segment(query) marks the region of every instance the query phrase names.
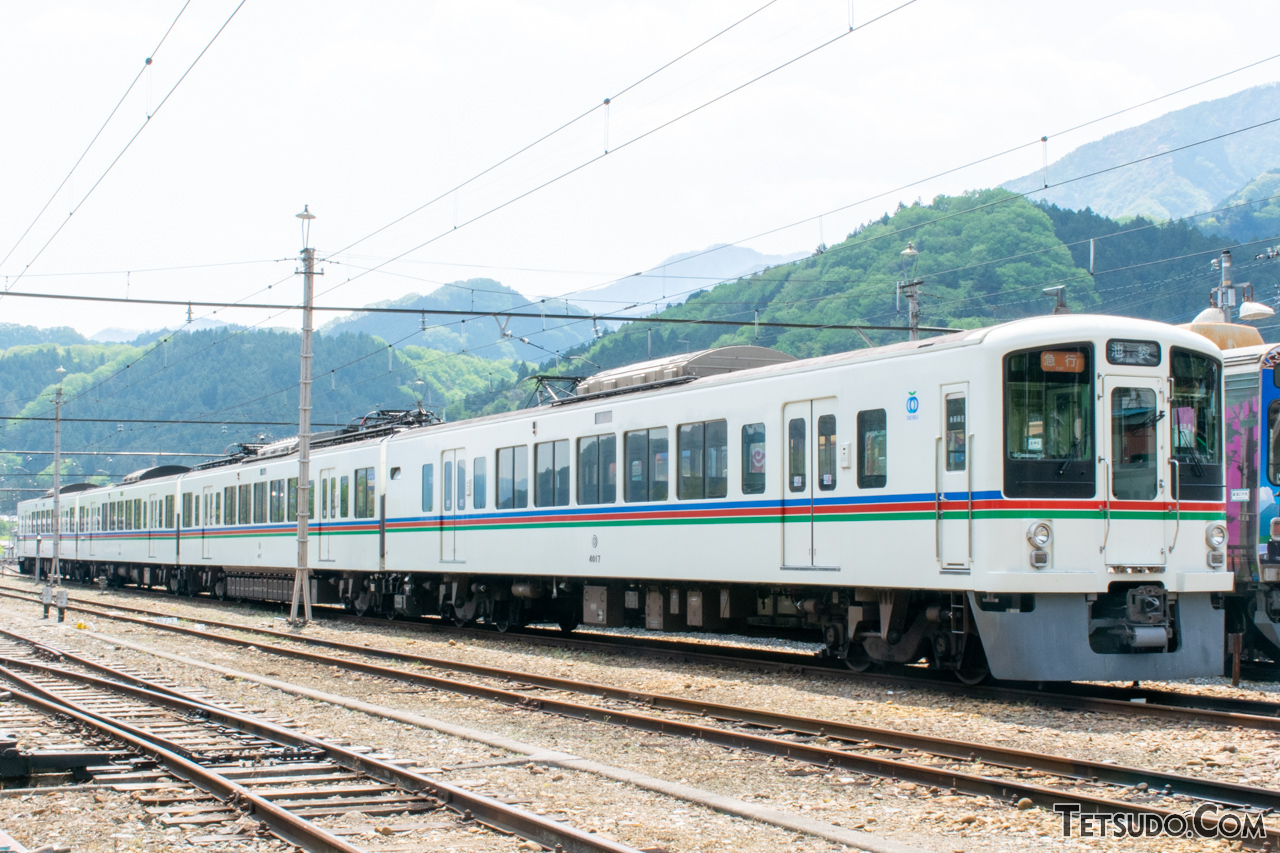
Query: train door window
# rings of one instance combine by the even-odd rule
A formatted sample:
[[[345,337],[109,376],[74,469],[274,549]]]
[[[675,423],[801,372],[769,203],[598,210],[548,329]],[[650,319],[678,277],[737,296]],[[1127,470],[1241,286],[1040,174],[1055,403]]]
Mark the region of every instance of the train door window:
[[[1280,486],[1280,398],[1271,402],[1268,409],[1268,454],[1267,475],[1272,486]]]
[[[193,496],[191,492],[187,492],[182,494],[182,527],[187,528],[193,526],[192,516],[193,514]]]
[[[335,517],[347,518],[350,510],[349,491],[349,477],[343,474],[339,479],[339,488],[337,494],[337,512]]]
[[[243,484],[238,487],[239,491],[238,498],[238,523],[243,525],[251,523],[252,517],[252,486],[249,484]]]
[[[298,513],[298,488],[299,482],[298,478],[288,478],[287,485],[287,495],[286,520],[290,522],[296,522]],[[310,495],[310,489],[307,494]]]
[[[453,462],[447,460],[443,462],[442,475],[442,486],[443,508],[444,512],[448,514],[453,512]]]
[[[252,484],[253,502],[253,524],[259,524],[267,522],[267,482],[258,482]]]
[[[742,468],[741,481],[743,494],[763,494],[766,486],[766,429],[763,423],[744,425],[741,430],[742,450]]]
[[[788,426],[788,487],[790,492],[803,492],[807,489],[806,430],[806,423],[804,418],[790,419]]]
[[[273,523],[283,522],[285,517],[285,501],[284,486],[286,482],[282,479],[269,481],[269,520]]]
[[[860,411],[857,416],[857,474],[859,489],[876,488],[884,488],[887,483],[887,426],[886,409]]]
[[[487,457],[479,456],[472,460],[473,470],[473,509],[482,509],[486,508],[487,470]]]
[[[1147,388],[1128,387],[1115,389],[1112,393],[1112,416],[1111,420],[1113,496],[1119,500],[1150,500],[1156,496],[1159,465],[1156,428],[1157,416],[1155,391]]]
[[[233,486],[224,487],[223,494],[223,504],[225,512],[225,525],[234,525],[236,522],[236,488]]]
[[[946,435],[945,439],[947,471],[963,471],[966,467],[966,399],[964,394],[948,394],[945,399],[946,415]]]
[[[728,465],[727,422],[722,420],[682,425],[677,431],[679,467],[677,489],[677,497],[682,500],[726,497],[727,493]]]
[[[616,436],[611,433],[578,439],[578,503],[582,505],[611,504],[616,502],[616,481],[617,471],[616,448]]]
[[[534,488],[534,503],[536,507],[565,506],[570,502],[569,467],[570,445],[568,440],[536,443],[534,458],[535,473]]]
[[[456,511],[465,511],[467,503],[466,499],[467,493],[467,480],[466,461],[463,459],[458,459],[456,463]]]
[[[819,490],[826,491],[834,490],[837,483],[836,419],[835,415],[819,415],[817,426],[817,440],[818,486]]]
[[[372,467],[355,470],[355,518],[373,518],[376,513],[376,503],[375,498],[376,484],[375,473]]]
[[[433,480],[433,464],[423,464],[421,470],[421,512],[430,512],[433,508],[434,487]]]

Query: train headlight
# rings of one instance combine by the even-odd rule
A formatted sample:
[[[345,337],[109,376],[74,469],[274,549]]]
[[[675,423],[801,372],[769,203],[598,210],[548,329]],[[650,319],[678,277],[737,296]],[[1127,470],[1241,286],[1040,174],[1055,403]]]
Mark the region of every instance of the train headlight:
[[[1206,531],[1206,542],[1211,549],[1218,550],[1222,549],[1226,543],[1227,539],[1227,531],[1225,526],[1219,523],[1209,525]]]
[[[1052,541],[1052,527],[1048,522],[1041,521],[1033,523],[1028,529],[1027,534],[1028,541],[1034,548],[1043,549]]]

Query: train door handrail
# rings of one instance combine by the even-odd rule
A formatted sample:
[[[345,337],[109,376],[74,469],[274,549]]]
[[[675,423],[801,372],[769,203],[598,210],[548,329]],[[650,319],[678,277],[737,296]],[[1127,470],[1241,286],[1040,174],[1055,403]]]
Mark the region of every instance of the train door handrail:
[[[1180,529],[1180,498],[1181,494],[1180,475],[1180,464],[1178,460],[1171,457],[1169,463],[1173,470],[1173,484],[1175,504],[1175,530],[1173,538],[1169,548],[1170,554],[1176,547],[1176,543]]]

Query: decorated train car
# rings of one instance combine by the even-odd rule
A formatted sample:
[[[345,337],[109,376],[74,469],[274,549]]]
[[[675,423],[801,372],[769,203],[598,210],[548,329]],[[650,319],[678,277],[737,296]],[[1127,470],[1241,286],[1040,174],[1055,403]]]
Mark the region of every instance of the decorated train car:
[[[809,629],[828,653],[855,668],[924,661],[971,681],[987,675],[1028,680],[1178,678],[1214,674],[1222,667],[1223,594],[1232,590],[1225,523],[1221,352],[1199,334],[1161,324],[1113,317],[1067,315],[1030,319],[915,341],[804,360],[758,347],[728,347],[601,372],[537,407],[452,423],[410,413],[375,420],[314,439],[309,533],[312,598],[365,612],[489,622],[500,629],[536,622],[676,630]],[[188,470],[151,469],[117,485],[63,493],[59,523],[49,495],[20,505],[19,551],[25,571],[48,572],[53,525],[61,523],[60,563],[70,577],[264,600],[287,600],[296,563],[297,441],[290,439]]]

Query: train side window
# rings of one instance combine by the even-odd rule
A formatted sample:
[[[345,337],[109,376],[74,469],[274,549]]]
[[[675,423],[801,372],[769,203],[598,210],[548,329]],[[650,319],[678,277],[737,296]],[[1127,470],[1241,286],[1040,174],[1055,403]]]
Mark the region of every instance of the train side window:
[[[225,525],[234,525],[236,522],[236,487],[232,486],[224,487],[223,494],[223,503],[225,511]]]
[[[819,490],[826,491],[834,490],[837,484],[836,423],[836,416],[828,414],[819,416],[817,424],[817,440],[818,486]]]
[[[679,466],[677,497],[682,500],[726,497],[727,493],[728,467],[727,422],[722,420],[682,425],[677,430]]]
[[[299,482],[298,478],[289,478],[287,482],[287,497],[286,520],[292,522],[296,522],[298,513],[298,490]]]
[[[497,509],[522,509],[528,507],[528,445],[512,447],[499,449],[497,456]]]
[[[253,517],[253,524],[259,524],[267,522],[267,482],[258,482],[252,484],[253,497],[252,501]]]
[[[434,486],[433,479],[433,463],[423,464],[421,470],[421,512],[430,512],[433,508]]]
[[[570,503],[569,466],[570,445],[568,439],[535,444],[534,453],[535,476],[534,483],[534,503],[536,507],[565,506]]]
[[[1280,399],[1271,401],[1268,410],[1268,456],[1266,468],[1269,481],[1274,486],[1280,486]]]
[[[252,501],[252,486],[249,484],[243,484],[239,486],[238,507],[238,523],[243,525],[251,523]]]
[[[806,488],[807,467],[806,452],[806,423],[804,418],[790,419],[788,426],[788,487],[791,492],[803,492]]]
[[[366,467],[355,471],[355,518],[374,518],[376,513],[376,503],[375,499],[376,481],[373,467]]]
[[[283,479],[269,481],[269,494],[270,522],[275,523],[283,522],[285,518],[285,483]]]
[[[472,460],[473,472],[473,509],[486,509],[487,469],[487,457],[479,456]]]
[[[337,513],[330,512],[332,517],[348,518],[350,509],[349,492],[349,478],[346,474],[339,477],[339,487],[337,493]]]
[[[965,394],[947,394],[945,400],[946,432],[945,443],[946,471],[964,471],[966,467],[966,428],[967,416]]]
[[[884,488],[887,484],[887,426],[886,409],[860,411],[857,416],[857,480],[859,489],[876,488]]]
[[[605,434],[578,439],[578,503],[582,505],[611,504],[616,502],[617,467],[616,450],[617,441],[615,434]]]
[[[165,495],[165,525],[166,529],[173,529],[175,526],[175,500],[173,495]]]
[[[763,423],[744,425],[741,430],[742,450],[742,466],[741,481],[743,494],[763,494],[766,487],[766,429]]]
[[[193,495],[189,491],[182,494],[182,527],[187,528],[192,527],[193,501]]]
[[[145,527],[142,499],[138,498],[134,500],[134,507],[135,529],[144,529]]]

